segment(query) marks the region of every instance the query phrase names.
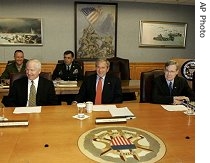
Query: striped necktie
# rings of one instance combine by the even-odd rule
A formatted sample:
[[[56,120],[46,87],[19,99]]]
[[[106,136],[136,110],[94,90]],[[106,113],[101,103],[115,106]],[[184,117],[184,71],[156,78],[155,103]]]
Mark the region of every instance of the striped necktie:
[[[98,83],[96,89],[95,103],[96,104],[101,104],[102,98],[102,78],[100,77],[98,81]]]
[[[31,84],[29,96],[29,102],[28,106],[36,106],[36,90],[33,79],[31,82]]]

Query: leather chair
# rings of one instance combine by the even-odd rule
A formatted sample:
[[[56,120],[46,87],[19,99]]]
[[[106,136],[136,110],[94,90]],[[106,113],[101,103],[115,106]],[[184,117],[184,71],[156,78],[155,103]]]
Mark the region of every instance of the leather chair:
[[[130,73],[129,60],[127,59],[125,59],[117,57],[111,57],[113,58],[108,58],[108,59],[110,63],[110,71],[113,72],[118,72],[122,73],[120,75],[121,80],[130,80]]]
[[[113,58],[108,58],[108,59],[110,63],[110,72],[117,73],[117,72],[119,73],[120,71],[120,79],[123,80],[130,80],[130,72],[129,59],[126,59],[118,57],[111,57]],[[128,93],[123,93],[123,101],[127,101],[136,100],[136,96],[135,92],[130,92]]]
[[[140,103],[150,103],[152,99],[152,92],[153,82],[154,78],[162,74],[164,74],[164,73],[163,69],[155,69],[150,71],[144,72],[142,72],[140,76]]]
[[[72,61],[80,65],[81,67],[82,73],[84,76],[84,62],[83,61],[78,59],[74,59],[74,61]],[[60,64],[64,63],[64,60],[58,60],[58,64]]]
[[[96,71],[94,70],[92,71],[85,71],[85,77],[89,76],[96,73]]]
[[[195,71],[193,72],[192,83],[192,89],[195,93]]]
[[[16,73],[14,74],[10,74],[10,87],[11,87],[14,81],[21,78],[26,76],[26,74],[24,73]],[[41,71],[40,76],[45,78],[49,80],[52,80],[52,76],[51,72],[42,72]]]

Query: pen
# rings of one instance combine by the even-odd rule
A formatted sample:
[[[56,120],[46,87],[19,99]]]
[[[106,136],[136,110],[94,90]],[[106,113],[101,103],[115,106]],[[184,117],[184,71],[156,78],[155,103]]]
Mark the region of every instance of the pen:
[[[126,118],[127,120],[131,119],[135,119],[137,117],[133,116],[116,116],[116,118]]]

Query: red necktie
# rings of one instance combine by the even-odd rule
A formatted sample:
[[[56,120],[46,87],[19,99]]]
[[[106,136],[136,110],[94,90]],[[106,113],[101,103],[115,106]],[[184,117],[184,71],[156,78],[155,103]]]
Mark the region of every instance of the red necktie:
[[[98,82],[96,90],[95,103],[96,104],[101,104],[102,94],[102,78],[100,77],[98,81]]]

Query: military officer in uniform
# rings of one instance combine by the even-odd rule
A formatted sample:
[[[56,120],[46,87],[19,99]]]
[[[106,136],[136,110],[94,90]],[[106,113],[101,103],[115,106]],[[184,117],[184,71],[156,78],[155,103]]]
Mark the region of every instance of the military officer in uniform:
[[[55,80],[73,81],[82,80],[83,78],[83,73],[81,67],[78,63],[74,61],[74,53],[72,51],[68,50],[64,52],[64,62],[62,63],[58,63],[56,66],[55,70],[53,72],[52,79]]]
[[[84,76],[82,71],[81,66],[80,64],[74,61],[74,54],[72,51],[68,50],[64,52],[64,62],[62,63],[58,63],[56,66],[56,67],[53,72],[52,79],[55,80],[73,81],[76,81],[83,80],[83,76]],[[60,103],[63,101],[70,105],[74,99],[75,97],[75,95],[73,94],[69,94],[65,95],[58,95],[58,98]]]
[[[24,58],[24,54],[22,50],[16,50],[14,53],[14,62],[8,63],[4,71],[1,76],[1,79],[8,79],[10,78],[10,74],[15,73],[24,73],[26,68],[26,62],[29,60],[25,59]]]

